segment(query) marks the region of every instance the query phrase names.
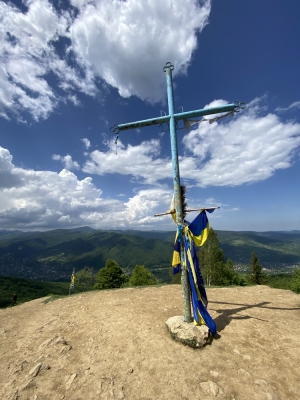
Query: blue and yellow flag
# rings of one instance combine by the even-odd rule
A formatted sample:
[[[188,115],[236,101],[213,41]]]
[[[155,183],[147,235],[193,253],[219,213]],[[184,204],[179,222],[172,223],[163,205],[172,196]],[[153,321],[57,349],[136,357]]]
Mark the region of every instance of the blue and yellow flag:
[[[188,273],[192,304],[194,319],[194,325],[206,325],[214,336],[216,333],[216,325],[214,321],[207,310],[207,306],[208,302],[203,279],[200,268],[198,258],[196,254],[194,243],[192,237],[188,234],[184,236],[184,243],[185,251],[187,256],[186,261]]]
[[[208,236],[209,232],[209,223],[206,215],[206,211],[204,209],[192,222],[187,224],[183,229],[183,231],[186,235],[188,232],[191,236],[196,246],[202,246],[205,242]],[[173,274],[179,273],[180,269],[180,236],[177,231],[176,233],[173,256],[172,262],[173,270]],[[215,210],[208,210],[209,212],[213,212]]]
[[[69,295],[70,293],[70,291],[74,289],[75,282],[76,278],[75,274],[75,270],[73,268],[73,272],[71,278],[70,286],[69,291]]]
[[[188,226],[188,228],[196,246],[202,246],[205,242],[207,239],[209,232],[209,222],[205,210],[203,210]],[[211,212],[213,211],[208,211]]]
[[[172,263],[173,269],[173,273],[174,275],[180,272],[181,263],[180,254],[180,240],[177,233],[176,234],[174,247]]]
[[[181,263],[181,258],[180,254],[181,248],[181,236],[183,237],[184,259],[184,266],[188,272],[189,283],[191,294],[192,305],[195,325],[207,325],[212,334],[216,335],[216,325],[206,308],[208,303],[206,292],[198,258],[196,253],[195,246],[202,246],[208,238],[209,232],[209,223],[204,209],[190,224],[185,221],[186,225],[182,228],[183,232],[183,236],[177,231],[176,233],[172,263],[174,275],[180,271]],[[207,210],[209,213],[215,211],[213,210]]]

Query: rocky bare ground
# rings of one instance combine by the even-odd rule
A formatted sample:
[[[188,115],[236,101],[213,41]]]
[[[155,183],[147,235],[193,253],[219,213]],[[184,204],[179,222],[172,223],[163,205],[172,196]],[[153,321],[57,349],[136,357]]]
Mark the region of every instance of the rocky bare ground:
[[[89,400],[100,399],[169,399],[215,399],[245,400],[266,399],[275,400],[300,399],[300,296],[288,291],[273,289],[264,286],[208,289],[209,310],[217,323],[219,338],[202,349],[193,349],[173,340],[164,324],[169,317],[182,314],[181,288],[177,285],[91,292],[80,295],[75,295],[44,304],[41,298],[13,308],[0,310],[0,399],[54,400],[59,399]]]

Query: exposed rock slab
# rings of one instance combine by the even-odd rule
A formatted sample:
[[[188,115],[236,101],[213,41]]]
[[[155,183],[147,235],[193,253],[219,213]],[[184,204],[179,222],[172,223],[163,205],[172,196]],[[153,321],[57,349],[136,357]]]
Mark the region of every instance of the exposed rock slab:
[[[66,382],[66,389],[68,390],[73,382],[77,375],[75,372],[74,374],[72,374],[68,376],[67,375]]]
[[[39,373],[39,372],[43,370],[47,370],[50,369],[50,366],[46,364],[39,363],[36,365],[30,370],[29,375],[33,375],[31,376],[36,377]]]
[[[207,326],[203,325],[199,326],[196,326],[192,323],[188,323],[184,321],[182,316],[176,316],[169,318],[166,322],[167,327],[173,339],[178,341],[193,348],[203,348],[206,344],[210,344],[212,340],[212,337]]]
[[[217,396],[218,394],[223,395],[223,391],[221,387],[214,382],[209,380],[210,381],[202,382],[201,381],[200,386],[208,393],[214,396]]]

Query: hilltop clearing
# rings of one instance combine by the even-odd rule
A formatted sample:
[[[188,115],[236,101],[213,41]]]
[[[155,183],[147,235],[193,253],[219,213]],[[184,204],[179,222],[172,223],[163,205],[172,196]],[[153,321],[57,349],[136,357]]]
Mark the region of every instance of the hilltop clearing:
[[[237,400],[299,399],[300,390],[299,376],[300,342],[300,296],[289,291],[274,289],[264,286],[208,289],[209,310],[216,322],[220,337],[202,350],[194,350],[172,340],[164,323],[171,316],[182,315],[181,288],[178,284],[165,286],[90,292],[61,299],[45,304],[41,298],[9,309],[0,310],[1,325],[0,330],[0,399],[24,399],[80,399],[84,400],[95,399],[179,399],[199,399],[203,400],[215,398]]]

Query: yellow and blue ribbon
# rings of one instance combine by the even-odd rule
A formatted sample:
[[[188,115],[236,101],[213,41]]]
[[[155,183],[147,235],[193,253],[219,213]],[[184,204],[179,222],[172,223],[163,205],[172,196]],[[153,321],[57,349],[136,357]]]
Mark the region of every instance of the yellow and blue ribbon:
[[[191,294],[192,305],[195,325],[207,325],[212,334],[216,335],[216,325],[214,321],[207,310],[207,306],[208,302],[204,282],[195,248],[195,245],[202,246],[208,238],[209,232],[209,223],[204,209],[192,222],[183,227],[178,227],[176,234],[174,248],[172,263],[173,269],[173,275],[179,272],[181,268],[181,258],[180,254],[181,246],[180,239],[183,235],[183,241],[185,255],[184,260],[184,266],[188,272],[189,283]],[[184,231],[182,236],[181,233],[181,228]],[[206,210],[212,212],[215,210]]]

